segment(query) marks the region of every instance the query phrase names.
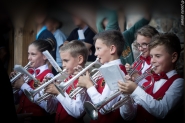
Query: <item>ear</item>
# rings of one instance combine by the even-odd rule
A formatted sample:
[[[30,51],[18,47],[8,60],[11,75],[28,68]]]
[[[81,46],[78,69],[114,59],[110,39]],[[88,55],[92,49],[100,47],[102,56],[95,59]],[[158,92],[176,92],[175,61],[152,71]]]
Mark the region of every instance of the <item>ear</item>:
[[[172,53],[172,63],[175,63],[177,60],[178,56],[177,52],[173,52],[175,53]]]
[[[81,65],[83,63],[84,59],[85,58],[81,55],[79,55],[78,58],[78,64]]]
[[[47,59],[45,55],[41,54],[43,55],[43,60],[46,60]]]
[[[110,53],[111,55],[116,53],[116,49],[115,45],[111,45],[110,48]]]

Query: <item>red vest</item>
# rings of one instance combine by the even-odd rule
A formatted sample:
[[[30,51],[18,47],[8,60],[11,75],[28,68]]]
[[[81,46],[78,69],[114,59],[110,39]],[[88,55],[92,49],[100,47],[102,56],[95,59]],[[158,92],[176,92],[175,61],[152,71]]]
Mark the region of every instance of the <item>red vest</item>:
[[[20,113],[33,113],[33,116],[43,116],[47,114],[47,112],[42,108],[38,105],[34,103],[33,103],[28,99],[24,93],[23,92],[20,98],[19,106],[17,110],[18,115]],[[49,73],[50,73],[52,72],[48,69],[44,71],[36,77],[39,81],[42,81],[45,76]],[[32,89],[33,87],[34,82],[33,80],[29,82],[28,81],[28,85],[30,85]]]
[[[154,84],[149,88],[145,90],[146,92],[152,96],[153,96],[154,99],[161,100],[165,94],[165,93],[174,81],[175,80],[178,78],[180,78],[178,74],[176,74],[174,75],[166,81],[164,85],[155,93],[153,93]],[[135,119],[137,123],[144,123],[142,122],[149,123],[157,123],[160,121],[152,115],[143,108],[142,106],[138,105],[137,112],[137,114],[136,119]]]
[[[102,114],[98,112],[98,119],[96,120],[91,120],[90,123],[123,123],[124,121],[120,114],[119,108],[113,112],[111,112],[105,115],[102,115]],[[105,85],[105,82],[103,78],[102,78],[98,80],[97,85],[98,85],[97,87],[97,91],[100,93],[102,93],[103,90]],[[119,65],[121,69],[125,74],[125,75],[127,74],[126,69],[124,65]]]
[[[60,102],[58,102],[57,107],[57,109],[55,119],[55,123],[83,123],[84,122],[83,119],[83,115],[82,117],[77,119],[78,118],[75,118],[67,113],[67,112],[63,107]],[[70,87],[66,90],[67,95],[68,94],[73,91],[73,90],[72,86],[68,86]],[[74,84],[74,88],[76,88],[76,84],[78,83],[78,80],[75,80],[73,84]],[[67,81],[68,80],[64,81],[67,82]]]

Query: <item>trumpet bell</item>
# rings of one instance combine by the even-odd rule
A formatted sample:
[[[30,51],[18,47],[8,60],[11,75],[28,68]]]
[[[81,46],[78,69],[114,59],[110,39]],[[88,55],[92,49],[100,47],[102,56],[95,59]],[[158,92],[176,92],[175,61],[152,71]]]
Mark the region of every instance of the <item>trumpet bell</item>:
[[[86,112],[91,119],[96,120],[98,119],[98,111],[95,105],[88,101],[84,102],[84,107]]]

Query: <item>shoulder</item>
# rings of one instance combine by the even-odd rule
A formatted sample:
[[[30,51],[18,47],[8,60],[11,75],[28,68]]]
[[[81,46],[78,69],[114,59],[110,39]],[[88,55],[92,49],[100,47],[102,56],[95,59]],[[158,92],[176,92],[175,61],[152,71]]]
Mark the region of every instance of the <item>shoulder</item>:
[[[51,32],[46,29],[47,30],[42,31],[40,35],[39,34],[39,39],[45,39],[50,38],[56,40],[54,36]]]
[[[95,34],[95,32],[90,29],[90,27],[88,27],[85,32],[85,33],[90,34],[96,35]]]

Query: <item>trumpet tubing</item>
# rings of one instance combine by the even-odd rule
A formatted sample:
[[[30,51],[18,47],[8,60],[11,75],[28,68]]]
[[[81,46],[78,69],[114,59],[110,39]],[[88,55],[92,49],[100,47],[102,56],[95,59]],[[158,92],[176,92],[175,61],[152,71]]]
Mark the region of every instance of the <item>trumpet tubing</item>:
[[[97,58],[97,59],[86,67],[72,78],[70,79],[66,82],[63,82],[59,84],[61,85],[57,86],[56,87],[64,97],[65,97],[64,93],[68,87],[72,84],[73,84],[74,81],[82,75],[94,65],[97,64],[101,64],[99,62],[99,58]]]
[[[39,103],[47,98],[54,95],[47,93],[46,93],[40,97],[35,101],[38,103]]]
[[[30,101],[34,102],[34,96],[43,89],[54,81],[58,78],[63,75],[66,70],[65,68],[61,73],[59,73],[55,76],[40,86],[35,89],[30,91],[24,90],[25,95],[29,98]]]
[[[13,83],[23,74],[19,72],[14,76],[14,77],[10,79],[10,82]],[[27,70],[31,64],[31,62],[28,62],[28,63],[24,68]]]
[[[152,72],[155,67],[156,66],[151,66],[151,68],[147,70],[140,76],[135,79],[135,83],[137,83],[137,85],[140,81],[148,76],[152,75]]]
[[[91,119],[96,120],[94,119],[98,119],[98,111],[104,106],[116,97],[120,95],[122,92],[118,90],[119,91],[117,91],[114,93],[109,97],[107,97],[102,101],[96,104],[92,104],[91,102],[87,101],[84,103],[84,108],[86,112],[91,118]],[[111,111],[105,111],[107,113]]]
[[[137,67],[145,61],[140,59],[139,60],[140,56],[144,53],[142,51],[137,57],[134,62],[133,62],[131,66],[133,66],[136,62],[137,64],[130,70],[128,71],[130,72],[128,72],[130,76],[132,76],[136,70]],[[141,71],[143,69],[141,68],[139,71]]]
[[[77,94],[82,93],[86,90],[86,89],[82,87],[78,87],[74,89],[69,95],[70,98],[74,98]],[[90,78],[94,85],[94,86],[98,85],[96,83],[98,79],[100,79],[102,76],[99,70],[96,70],[98,71],[91,76],[93,77],[90,77]],[[92,71],[93,71],[93,70],[92,69]]]
[[[116,103],[111,107],[111,111],[114,111],[119,108],[125,104],[130,100],[132,100],[130,96],[128,95],[127,95],[124,97]]]

